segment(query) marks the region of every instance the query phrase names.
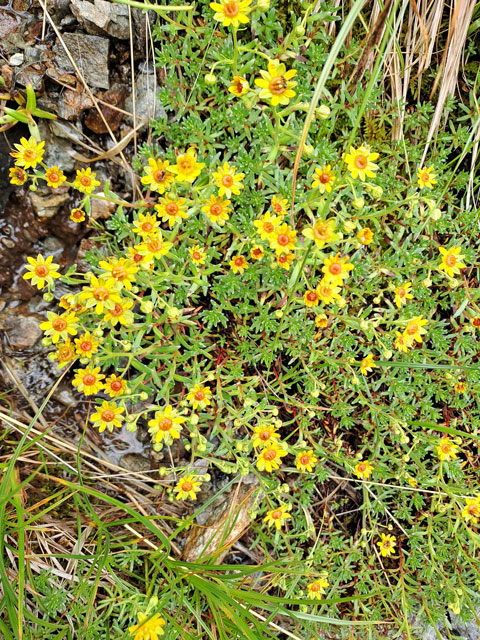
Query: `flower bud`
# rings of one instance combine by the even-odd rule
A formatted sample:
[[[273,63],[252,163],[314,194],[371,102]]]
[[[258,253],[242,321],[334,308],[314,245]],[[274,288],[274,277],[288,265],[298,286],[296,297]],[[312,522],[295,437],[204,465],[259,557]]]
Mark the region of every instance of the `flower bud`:
[[[347,220],[344,224],[344,229],[346,233],[351,233],[356,228],[356,224],[355,222],[351,220]]]
[[[329,117],[331,111],[329,107],[325,105],[321,105],[320,107],[316,108],[315,113],[317,117],[321,119],[325,119]]]
[[[167,316],[172,320],[174,320],[178,319],[181,314],[181,310],[176,307],[169,307],[167,310]]]
[[[302,26],[304,25],[297,25],[294,30],[294,34],[297,36],[304,36],[305,34],[305,28]]]
[[[53,301],[54,297],[54,296],[51,292],[47,292],[43,294],[43,300],[48,303]]]
[[[361,210],[364,206],[364,199],[362,198],[355,198],[352,202],[352,206],[357,210]]]
[[[440,219],[442,215],[441,210],[438,208],[434,208],[431,212],[430,216],[432,220],[436,221]]]
[[[217,78],[213,73],[209,73],[205,75],[204,79],[207,86],[211,86],[217,83]]]
[[[257,9],[263,11],[265,11],[269,9],[270,7],[270,0],[258,0],[257,3]]]
[[[311,157],[313,155],[314,151],[314,147],[311,145],[305,145],[303,149],[303,155],[307,157]]]
[[[52,344],[52,339],[49,337],[44,337],[41,342],[42,345],[46,347],[51,346]]]
[[[371,191],[372,196],[376,199],[380,199],[382,197],[383,193],[383,189],[381,186],[373,185]]]
[[[140,393],[139,397],[141,401],[147,401],[149,396],[150,395],[146,392],[144,391]]]
[[[141,302],[140,309],[143,313],[149,314],[147,313],[152,313],[154,306],[151,300],[146,300]]]
[[[281,310],[276,310],[275,312],[275,316],[278,318],[282,318],[283,314],[283,310],[279,309]]]
[[[393,354],[394,353],[390,350],[385,350],[383,353],[383,358],[386,360],[388,360],[392,358]]]
[[[134,422],[128,422],[124,424],[127,431],[133,433],[137,431],[137,424]]]
[[[432,284],[432,280],[428,277],[422,281],[422,286],[426,288],[430,288]]]
[[[103,336],[103,329],[98,328],[93,331],[93,335],[96,337],[102,338]]]

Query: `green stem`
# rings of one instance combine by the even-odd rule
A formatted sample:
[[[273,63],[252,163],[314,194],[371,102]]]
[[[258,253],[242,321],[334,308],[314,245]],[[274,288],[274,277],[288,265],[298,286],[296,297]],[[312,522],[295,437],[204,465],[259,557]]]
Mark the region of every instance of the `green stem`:
[[[233,70],[235,76],[237,73],[237,67],[238,53],[239,49],[238,48],[237,34],[237,30],[234,26],[232,29],[233,44],[234,48],[233,61]]]

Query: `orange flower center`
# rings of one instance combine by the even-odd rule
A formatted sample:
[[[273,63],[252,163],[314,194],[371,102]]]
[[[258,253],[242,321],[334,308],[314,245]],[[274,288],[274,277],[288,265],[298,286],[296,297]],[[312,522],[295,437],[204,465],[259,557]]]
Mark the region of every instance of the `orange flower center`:
[[[152,239],[148,245],[147,246],[150,251],[154,253],[161,250],[162,248],[162,242],[158,239]]]
[[[449,454],[451,450],[451,447],[449,443],[444,443],[441,447],[441,451],[446,454]]]
[[[201,259],[201,255],[198,251],[194,251],[192,255],[192,258],[197,261]]]
[[[178,212],[179,207],[178,206],[176,203],[168,203],[165,208],[166,211],[168,215],[175,216]]]
[[[83,214],[83,211],[79,210],[80,209],[76,209],[72,211],[72,217],[76,219],[78,219],[82,218]]]
[[[269,461],[273,461],[276,457],[276,452],[274,449],[270,449],[265,451],[264,450],[263,456],[265,460]]]
[[[82,185],[86,187],[91,185],[91,179],[89,176],[85,175],[83,175],[79,180]]]
[[[450,267],[454,267],[456,265],[457,259],[455,255],[451,254],[450,254],[446,256],[445,259],[446,264]]]
[[[55,318],[52,323],[52,327],[55,331],[59,332],[64,331],[67,327],[67,322],[62,318]]]
[[[256,248],[252,250],[254,251],[252,252],[254,256],[258,256],[261,255],[262,251],[262,249],[260,248]]]
[[[278,256],[278,262],[281,264],[283,264],[287,262],[288,260],[288,256],[285,254],[280,254],[282,255]]]
[[[116,391],[120,391],[122,388],[122,382],[118,380],[115,380],[111,382],[110,385],[111,390]]]
[[[287,246],[289,243],[290,242],[289,237],[287,234],[279,234],[277,238],[277,241],[280,246]]]
[[[421,180],[426,183],[427,182],[429,182],[430,178],[430,177],[429,173],[425,172],[421,174]]]
[[[279,213],[283,211],[282,205],[280,203],[276,203],[273,207],[274,210],[278,213]]]
[[[301,456],[299,460],[300,464],[305,465],[307,465],[310,461],[310,459],[308,455],[305,454]]]
[[[136,264],[137,263],[141,261],[142,261],[143,257],[141,254],[137,253],[136,252],[133,256],[133,260]]]
[[[204,399],[205,395],[202,391],[196,391],[194,395],[194,399],[197,401],[201,401]]]
[[[74,354],[72,349],[68,347],[64,347],[59,350],[58,355],[59,360],[63,361],[67,361],[71,359],[72,358]]]
[[[93,346],[91,342],[89,341],[83,341],[80,345],[80,349],[85,352],[88,352],[92,350]]]
[[[405,297],[406,293],[405,289],[404,288],[400,288],[397,293],[398,297],[402,298]]]
[[[235,89],[238,94],[241,94],[243,91],[243,85],[241,81],[237,81],[235,85]]]
[[[153,177],[155,182],[160,183],[164,181],[166,177],[166,171],[164,170],[158,170],[153,173]]]
[[[275,227],[274,227],[273,223],[267,221],[263,223],[263,228],[266,233],[271,233],[273,232]]]
[[[342,270],[342,265],[339,263],[335,262],[329,265],[329,270],[331,274],[336,275],[340,274]]]
[[[193,488],[193,486],[192,482],[188,481],[184,481],[181,486],[183,492],[190,492]]]
[[[49,177],[50,182],[58,182],[59,180],[59,176],[57,173],[53,172],[51,172],[48,177]]]
[[[230,18],[234,17],[238,15],[240,10],[239,3],[235,0],[230,0],[224,4],[224,13],[226,17]]]
[[[210,208],[210,213],[215,216],[217,216],[221,214],[222,213],[222,209],[221,205],[217,204],[213,204]]]
[[[115,414],[112,410],[108,409],[104,411],[103,411],[101,415],[102,420],[105,422],[110,422],[114,420],[115,418]]]
[[[282,511],[279,509],[272,512],[271,516],[273,520],[277,520],[282,518]]]
[[[142,231],[147,232],[151,231],[153,227],[153,224],[150,222],[143,222],[141,226]]]
[[[354,163],[356,167],[357,168],[361,170],[366,168],[368,164],[368,159],[366,156],[362,155],[357,155],[355,158]]]
[[[83,384],[86,386],[92,386],[96,383],[96,379],[95,375],[91,374],[86,374],[83,378]]]
[[[115,303],[115,304],[114,308],[110,310],[110,314],[115,317],[118,317],[122,315],[124,310],[123,311],[123,307],[118,303]]]
[[[476,516],[479,514],[479,505],[475,504],[474,504],[467,506],[467,510],[469,514]]]
[[[35,269],[35,274],[38,276],[42,278],[46,277],[49,273],[49,270],[47,266],[43,265],[37,265]]]
[[[409,335],[413,335],[417,333],[418,329],[418,325],[415,323],[413,323],[407,327],[407,332]]]
[[[310,591],[315,592],[319,591],[321,588],[321,584],[318,582],[314,582],[314,583],[310,585]]]
[[[329,174],[325,173],[323,173],[318,176],[319,182],[323,184],[327,184],[330,180],[330,178]]]
[[[306,296],[308,301],[315,302],[317,299],[317,293],[314,291],[309,291]]]
[[[391,541],[390,540],[386,540],[383,542],[383,546],[385,549],[389,549],[391,545]]]
[[[361,473],[365,472],[366,468],[366,464],[364,463],[360,463],[358,466],[358,471]]]
[[[472,325],[477,328],[480,327],[480,317],[477,317],[472,320]]]
[[[222,177],[222,184],[226,187],[231,187],[234,182],[234,181],[233,177],[229,174],[227,174]]]
[[[276,76],[270,80],[269,85],[270,92],[274,95],[280,95],[284,93],[287,87],[286,79],[282,76]]]
[[[98,301],[103,301],[107,300],[110,294],[108,290],[106,288],[102,287],[98,287],[93,293],[93,297]]]
[[[113,267],[111,272],[113,277],[117,279],[122,280],[126,278],[127,274],[126,269],[122,266],[118,265],[114,267]]]
[[[241,257],[239,257],[235,259],[235,265],[238,266],[242,266],[243,264],[243,258]]]
[[[320,224],[313,227],[313,233],[314,237],[318,239],[323,240],[327,239],[329,235],[329,229],[327,225],[325,224]]]
[[[181,170],[184,174],[192,173],[195,167],[195,161],[193,158],[189,157],[183,157],[178,163],[179,166]]]
[[[262,441],[266,441],[270,439],[271,435],[271,433],[269,430],[265,430],[259,433],[259,437]]]
[[[170,418],[166,418],[164,417],[159,421],[159,425],[158,425],[160,430],[165,432],[170,430],[173,424],[173,422]]]
[[[36,158],[36,151],[31,149],[27,149],[23,151],[24,159],[28,160],[32,160]]]

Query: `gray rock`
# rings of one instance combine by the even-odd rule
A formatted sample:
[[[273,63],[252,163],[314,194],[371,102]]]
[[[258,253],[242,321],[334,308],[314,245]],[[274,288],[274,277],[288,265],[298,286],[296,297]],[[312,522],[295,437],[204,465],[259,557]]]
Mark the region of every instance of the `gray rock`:
[[[100,35],[109,35],[115,38],[129,40],[129,29],[128,8],[124,5],[120,5],[102,0],[95,0],[92,3],[87,0],[72,0],[71,5],[71,9],[73,13],[89,34]]]
[[[8,61],[11,66],[19,66],[23,64],[25,57],[23,53],[18,52],[14,54],[10,57]]]
[[[5,331],[7,344],[11,350],[15,351],[26,350],[32,348],[43,334],[39,327],[40,320],[36,315],[28,316],[16,313],[14,309],[11,309],[0,316],[0,327]]]
[[[88,85],[92,87],[96,87],[105,89],[109,89],[109,74],[108,65],[109,43],[108,39],[94,35],[90,35],[71,33],[66,33],[62,35],[66,46]],[[54,63],[57,69],[63,73],[72,73],[75,71],[61,43],[58,41],[54,48]]]
[[[69,201],[70,197],[69,193],[62,193],[45,196],[35,193],[30,193],[30,200],[33,208],[37,216],[42,219],[48,219],[54,217],[58,212],[62,205]]]
[[[151,466],[149,460],[145,457],[138,453],[128,453],[120,457],[119,465],[131,471],[138,472],[142,472],[150,469]]]
[[[47,166],[58,166],[66,173],[73,172],[76,162],[74,158],[75,151],[72,147],[72,140],[78,139],[79,134],[75,129],[60,121],[45,121],[39,120],[38,124],[40,129],[41,138],[45,141],[45,148],[44,161]],[[67,132],[72,132],[69,138]]]
[[[146,71],[137,75],[135,82],[135,115],[137,125],[143,120],[145,128],[151,119],[166,118],[166,113],[161,103],[156,94],[157,86],[155,82],[155,75],[150,72],[148,65]],[[133,115],[133,94],[126,99],[125,109]],[[127,117],[127,122],[133,126],[133,117]]]

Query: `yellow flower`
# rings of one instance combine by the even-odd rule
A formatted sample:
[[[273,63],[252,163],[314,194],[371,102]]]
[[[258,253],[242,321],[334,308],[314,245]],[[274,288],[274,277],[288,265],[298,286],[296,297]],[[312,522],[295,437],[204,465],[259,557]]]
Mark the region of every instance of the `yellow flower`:
[[[16,185],[20,186],[24,184],[28,177],[27,173],[22,169],[18,167],[13,167],[9,169],[9,175],[10,183]]]
[[[470,520],[475,524],[477,524],[480,518],[480,495],[475,498],[466,498],[466,504],[462,512],[462,516],[467,522]]]
[[[304,295],[303,298],[303,302],[308,308],[319,305],[319,298],[318,294],[316,290],[307,290]]]
[[[407,343],[406,338],[403,333],[396,331],[395,333],[397,337],[394,345],[396,349],[400,352],[408,353],[409,349]]]
[[[359,242],[363,245],[367,245],[371,243],[373,239],[373,235],[374,235],[370,228],[366,227],[361,229],[361,230],[357,232],[357,238]]]
[[[125,407],[118,407],[115,402],[103,401],[101,405],[97,407],[97,411],[92,414],[90,418],[94,425],[94,427],[99,427],[99,433],[102,433],[106,429],[113,433],[114,427],[120,428],[122,421],[124,418],[120,415],[125,411]]]
[[[230,86],[228,89],[229,92],[233,94],[237,97],[240,97],[245,94],[249,91],[249,84],[245,78],[238,76],[234,76],[230,82]]]
[[[57,363],[57,368],[60,369],[76,358],[75,351],[70,338],[68,338],[62,343],[57,345],[57,350],[54,355],[54,358]]]
[[[372,354],[368,354],[365,358],[362,359],[360,366],[360,370],[363,375],[366,375],[371,371],[377,366],[374,362],[373,356]]]
[[[467,388],[466,383],[464,382],[457,382],[454,387],[456,393],[463,394],[466,392]]]
[[[288,271],[290,268],[294,260],[294,254],[290,252],[286,253],[277,254],[277,264],[282,268]]]
[[[322,600],[322,594],[325,594],[325,590],[329,585],[327,578],[327,574],[324,574],[324,576],[309,584],[307,586],[308,597],[311,599],[315,599]]]
[[[72,381],[72,385],[77,388],[78,391],[83,392],[85,396],[96,394],[103,389],[104,386],[102,380],[106,377],[100,373],[100,367],[93,368],[89,366],[83,369],[77,369],[74,377]]]
[[[99,341],[88,331],[82,335],[74,340],[75,344],[75,350],[77,355],[81,357],[91,358],[94,354],[98,352],[99,345]]]
[[[216,185],[219,189],[218,193],[220,198],[224,196],[231,199],[232,195],[240,195],[240,189],[244,188],[242,181],[245,176],[245,173],[236,173],[236,167],[230,166],[228,162],[225,162],[224,165],[219,167],[216,172],[213,173],[213,178]]]
[[[273,196],[271,203],[271,208],[274,215],[282,217],[287,214],[288,200],[279,198],[277,196]]]
[[[63,172],[63,171],[58,168],[58,166],[52,166],[54,167],[46,169],[45,178],[48,186],[54,188],[58,188],[62,183],[66,181],[66,177]]]
[[[95,179],[96,173],[92,172],[90,166],[89,168],[77,170],[74,185],[80,192],[87,194],[91,194],[95,187],[100,185],[100,182]]]
[[[99,266],[102,270],[106,271],[111,278],[121,287],[125,287],[127,290],[131,290],[132,284],[135,280],[135,275],[138,271],[138,267],[132,260],[122,257],[118,258],[114,257],[110,257],[107,261],[100,261]]]
[[[420,187],[422,189],[426,187],[433,190],[433,186],[438,182],[434,179],[435,175],[433,172],[434,168],[435,167],[431,166],[427,168],[425,167],[417,170],[418,178],[418,184]]]
[[[235,275],[238,271],[241,275],[248,267],[248,264],[244,256],[240,255],[235,255],[237,256],[233,256],[229,263],[230,267]]]
[[[206,251],[198,245],[196,245],[189,249],[189,251],[192,261],[196,265],[201,265],[205,264]]]
[[[332,186],[336,178],[331,168],[331,165],[328,165],[320,167],[315,168],[312,185],[311,185],[313,189],[318,188],[321,194],[328,193],[332,192]]]
[[[196,384],[189,392],[187,395],[187,399],[195,410],[199,407],[202,409],[211,404],[210,399],[212,395],[212,392],[209,386],[204,386]]]
[[[261,240],[265,240],[270,241],[276,229],[281,223],[281,218],[278,216],[272,216],[269,211],[261,217],[253,222],[253,223],[256,228]]]
[[[348,277],[348,273],[354,269],[354,265],[348,262],[350,256],[346,256],[341,259],[338,253],[332,258],[327,257],[324,261],[324,265],[321,270],[325,274],[323,279],[333,286],[343,286],[345,277]]]
[[[260,98],[270,100],[272,106],[283,105],[287,105],[291,98],[295,97],[295,92],[291,89],[298,84],[291,79],[297,74],[295,70],[286,71],[285,65],[277,60],[272,60],[268,65],[267,71],[260,71],[262,78],[255,80],[255,84],[261,88],[260,94]]]
[[[61,339],[65,341],[68,339],[69,335],[76,335],[78,320],[74,313],[68,312],[60,315],[49,311],[47,311],[48,320],[39,325],[40,329],[45,332],[46,336],[51,336],[52,342],[54,345]]]
[[[439,247],[440,254],[442,255],[442,260],[438,268],[439,271],[444,271],[448,276],[452,277],[455,275],[460,274],[460,270],[465,268],[467,266],[461,261],[465,258],[461,253],[461,247],[452,247],[448,250],[443,247]]]
[[[104,320],[115,327],[119,323],[124,326],[127,326],[133,324],[134,320],[133,312],[131,310],[134,304],[132,300],[128,299],[122,299],[118,302],[115,302],[112,308],[109,308],[104,316]]]
[[[181,479],[174,488],[174,492],[177,492],[176,500],[183,500],[189,498],[195,500],[197,496],[197,493],[202,484],[200,481],[196,480],[194,475],[188,475]]]
[[[264,255],[264,251],[262,246],[260,245],[255,245],[255,246],[251,248],[250,253],[252,259],[254,260],[258,260],[262,259]]]
[[[222,200],[222,198],[218,198],[212,194],[206,204],[202,207],[202,211],[206,214],[208,218],[212,223],[216,223],[222,227],[229,218],[228,214],[231,210],[229,200]]]
[[[252,10],[250,6],[252,0],[220,0],[220,2],[213,2],[208,6],[215,11],[214,18],[216,20],[222,22],[223,26],[228,27],[231,25],[235,28],[238,28],[241,24],[245,24],[249,22],[248,13]]]
[[[428,324],[428,320],[422,318],[422,316],[418,316],[420,317],[415,317],[410,320],[407,325],[404,332],[404,336],[405,342],[408,347],[411,347],[414,341],[420,344],[423,340],[421,336],[426,334],[427,332],[424,326]]]
[[[129,627],[129,632],[134,636],[133,640],[158,640],[158,636],[165,634],[162,627],[166,624],[164,619],[157,614],[150,616],[141,612],[137,612],[138,624]]]
[[[259,448],[263,448],[268,447],[275,442],[280,438],[280,434],[278,433],[273,425],[261,425],[261,424],[254,427],[254,432],[251,438],[253,442],[253,446]]]
[[[44,152],[44,147],[45,143],[41,140],[38,144],[32,136],[28,140],[24,137],[22,137],[19,144],[13,144],[17,151],[9,153],[15,160],[15,165],[22,167],[25,169],[31,168],[35,168],[42,160]]]
[[[318,460],[313,451],[314,450],[309,450],[298,453],[296,457],[296,466],[299,471],[306,472],[312,472],[314,466]]]
[[[120,396],[124,394],[127,390],[127,382],[123,378],[119,377],[112,373],[108,378],[105,379],[104,386],[104,392],[112,398]]]
[[[388,557],[394,553],[394,548],[396,545],[396,539],[394,535],[386,535],[382,533],[381,536],[381,540],[376,543],[379,548],[380,552],[383,557]]]
[[[75,208],[71,210],[70,215],[70,220],[77,223],[83,222],[85,219],[85,212],[81,209],[77,208]]]
[[[295,249],[296,238],[297,232],[291,228],[288,224],[284,223],[277,226],[269,239],[271,248],[275,250],[277,254],[285,253]]]
[[[178,181],[193,183],[195,179],[199,176],[205,164],[197,162],[197,151],[192,147],[190,147],[185,154],[183,154],[177,157],[177,164],[170,167],[170,170],[175,174]]]
[[[375,172],[379,167],[373,162],[379,158],[379,153],[371,153],[369,148],[363,145],[357,149],[353,147],[350,148],[350,153],[344,156],[344,160],[354,179],[359,177],[361,181],[365,181],[367,177],[371,178],[375,177]]]
[[[409,299],[413,299],[413,295],[410,292],[412,288],[412,284],[409,280],[403,284],[399,285],[395,290],[395,302],[397,307],[400,308],[404,304],[406,304]]]
[[[160,411],[156,411],[154,419],[149,420],[148,424],[150,433],[154,442],[162,442],[162,440],[177,439],[180,437],[181,426],[186,420],[186,418],[178,415],[170,404]]]
[[[436,448],[438,456],[441,461],[449,461],[455,459],[457,455],[458,446],[451,441],[449,437],[445,436],[446,437],[441,438]]]
[[[259,452],[256,464],[257,468],[261,471],[271,472],[275,469],[279,469],[281,458],[287,455],[287,451],[283,449],[279,443],[273,442]]]
[[[359,479],[368,479],[372,473],[373,467],[369,460],[365,460],[359,462],[355,467],[355,473]]]
[[[471,326],[475,328],[476,329],[480,329],[480,316],[476,316],[472,318],[471,317],[470,322]]]
[[[160,204],[155,205],[155,209],[162,215],[162,221],[167,222],[170,228],[188,217],[187,213],[184,207],[186,200],[185,198],[177,198],[174,194],[170,193],[165,195],[165,197],[160,199]]]
[[[317,286],[316,291],[319,300],[326,304],[330,304],[336,300],[341,301],[340,291],[339,287],[335,286],[324,278],[323,277]]]
[[[79,295],[79,302],[86,301],[85,305],[87,309],[94,307],[96,315],[101,315],[105,309],[112,309],[116,303],[120,303],[121,299],[119,292],[119,286],[113,278],[106,279],[92,275],[89,286],[83,287],[82,291]]]
[[[144,240],[156,235],[160,230],[160,223],[155,214],[149,212],[145,214],[139,212],[137,219],[134,221],[133,232],[141,236],[143,240]]]
[[[329,322],[327,315],[323,314],[319,314],[315,319],[315,324],[317,328],[326,328],[328,325],[328,320]]]
[[[282,527],[284,522],[289,518],[291,518],[291,514],[287,512],[289,508],[290,510],[290,505],[281,505],[275,509],[268,511],[264,519],[264,521],[270,526],[274,524],[277,530],[280,530]]]
[[[141,179],[141,183],[146,186],[151,190],[163,194],[175,178],[171,171],[171,169],[169,161],[163,161],[152,157],[148,159],[148,166],[143,166],[144,174]]]
[[[139,254],[145,256],[147,262],[152,262],[154,258],[158,259],[167,254],[172,246],[172,243],[164,241],[160,230],[156,235],[146,239],[143,243],[135,247]]]
[[[55,279],[61,276],[58,272],[59,265],[52,262],[54,256],[48,256],[45,260],[41,254],[38,255],[36,260],[32,257],[27,257],[28,265],[24,265],[27,272],[23,275],[23,279],[27,280],[31,279],[31,285],[34,286],[36,285],[39,290],[44,288],[46,285],[53,286]]]
[[[314,222],[313,226],[305,228],[302,233],[307,238],[314,241],[318,248],[322,248],[325,244],[334,242],[341,238],[341,235],[335,232],[336,226],[336,219],[321,220],[321,219]]]

